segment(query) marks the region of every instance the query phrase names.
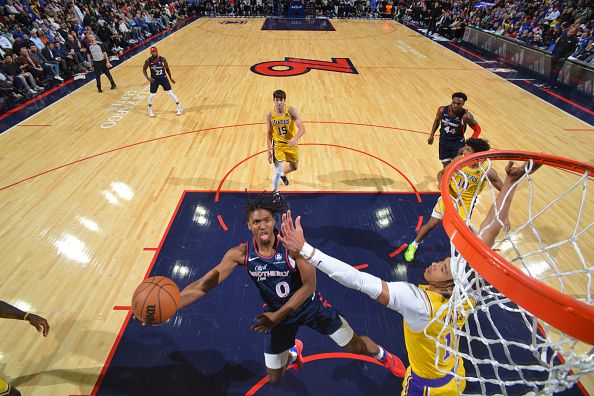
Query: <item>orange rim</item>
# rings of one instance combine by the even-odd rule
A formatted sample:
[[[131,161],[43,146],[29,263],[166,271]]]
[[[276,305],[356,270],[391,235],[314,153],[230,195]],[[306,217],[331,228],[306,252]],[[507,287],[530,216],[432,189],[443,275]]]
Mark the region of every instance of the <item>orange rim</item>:
[[[524,273],[483,243],[481,239],[471,231],[458,215],[451,199],[443,199],[444,207],[443,226],[455,247],[475,270],[494,287],[518,305],[540,319],[567,334],[594,346],[594,307],[580,301],[544,284]],[[449,196],[449,181],[456,170],[468,165],[488,159],[493,160],[512,160],[517,161],[532,160],[536,163],[552,166],[581,174],[588,173],[588,179],[594,175],[594,167],[580,162],[547,154],[519,151],[509,151],[493,150],[472,154],[458,159],[444,171],[440,188],[441,196]]]

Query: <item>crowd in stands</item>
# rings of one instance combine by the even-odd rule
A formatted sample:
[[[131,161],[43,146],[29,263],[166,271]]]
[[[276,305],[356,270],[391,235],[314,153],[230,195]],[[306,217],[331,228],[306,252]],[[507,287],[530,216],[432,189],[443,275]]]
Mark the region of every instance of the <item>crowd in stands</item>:
[[[573,24],[577,24],[579,41],[574,58],[591,61],[594,48],[593,27],[593,0],[495,0],[489,1],[465,0],[303,0],[308,5],[304,8],[313,10],[309,16],[336,18],[391,18],[416,22],[433,33],[437,33],[447,38],[458,41],[462,38],[466,26],[474,27],[523,42],[527,45],[551,51],[558,38]],[[285,15],[292,0],[202,0],[197,3],[201,14],[209,16],[237,16],[241,17],[275,15]]]
[[[246,17],[250,16],[285,15],[292,0],[20,0],[0,0],[0,109],[28,99],[78,73],[91,69],[86,53],[90,34],[94,35],[105,47],[109,55],[116,55],[133,45],[169,27],[182,18],[193,15]],[[497,0],[478,2],[474,0],[303,0],[308,16],[339,18],[389,18],[416,23],[427,29],[427,33],[436,33],[456,41],[461,39],[467,25],[523,42],[528,45],[552,51],[559,38],[572,28],[576,31],[577,43],[573,57],[594,65],[593,0]]]
[[[143,1],[127,0],[0,0],[0,94],[0,113],[19,103],[27,100],[60,83],[78,73],[83,73],[91,69],[86,51],[92,34],[102,43],[109,55],[117,55],[146,38],[166,29],[193,12],[194,1],[180,0]]]

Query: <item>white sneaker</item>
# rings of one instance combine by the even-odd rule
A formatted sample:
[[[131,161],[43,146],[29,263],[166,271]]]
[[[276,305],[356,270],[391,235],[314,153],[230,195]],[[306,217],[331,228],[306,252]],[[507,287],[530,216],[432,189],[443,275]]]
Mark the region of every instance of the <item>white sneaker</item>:
[[[61,76],[57,75],[53,77],[55,78],[54,79],[58,80],[63,82],[64,80]]]
[[[177,111],[176,115],[181,115],[182,113],[182,106],[180,105],[177,106]]]
[[[155,117],[155,115],[152,110],[153,109],[148,109],[147,113],[149,117]]]

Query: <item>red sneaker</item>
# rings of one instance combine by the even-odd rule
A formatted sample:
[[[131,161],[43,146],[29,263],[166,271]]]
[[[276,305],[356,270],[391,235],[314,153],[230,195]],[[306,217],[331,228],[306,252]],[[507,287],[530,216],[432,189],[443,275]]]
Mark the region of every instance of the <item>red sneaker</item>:
[[[296,339],[295,341],[295,345],[290,350],[297,353],[297,357],[296,361],[295,361],[288,366],[288,368],[293,368],[297,371],[300,371],[304,364],[303,359],[302,353],[303,349],[303,344],[301,340]]]
[[[397,377],[403,378],[406,372],[406,368],[398,357],[394,355],[387,351],[385,351],[385,355],[384,359],[379,361],[384,367],[391,371],[392,374]]]

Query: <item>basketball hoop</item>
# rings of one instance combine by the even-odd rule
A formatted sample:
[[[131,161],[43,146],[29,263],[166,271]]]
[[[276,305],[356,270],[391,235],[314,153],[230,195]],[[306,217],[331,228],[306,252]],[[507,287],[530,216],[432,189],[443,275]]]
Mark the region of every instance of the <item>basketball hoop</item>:
[[[588,198],[588,183],[594,175],[594,167],[572,160],[540,153],[494,150],[465,156],[452,163],[444,172],[440,188],[444,205],[443,225],[452,243],[452,260],[459,260],[465,265],[453,278],[464,277],[465,282],[457,282],[449,304],[441,308],[447,310],[449,318],[464,314],[469,320],[463,329],[455,330],[454,345],[447,345],[436,338],[438,348],[472,363],[471,373],[461,376],[449,371],[456,379],[478,384],[482,394],[503,393],[552,393],[571,387],[583,375],[594,371],[594,334],[593,261],[594,201]],[[449,182],[464,167],[479,163],[495,168],[504,179],[503,168],[508,161],[527,161],[527,172],[517,182],[516,197],[511,207],[510,217],[516,225],[518,217],[526,217],[514,228],[504,231],[504,238],[495,246],[503,247],[502,251],[487,247],[469,226],[471,219],[462,219],[458,213],[457,203]],[[481,182],[488,186],[476,208],[483,211],[493,205],[497,191],[484,174]],[[512,327],[519,334],[505,335],[497,315],[517,321]],[[533,164],[544,165],[534,175],[530,175]],[[505,224],[496,208],[496,221]],[[484,202],[484,196],[491,196],[490,202]],[[503,357],[496,357],[498,349]],[[468,310],[468,300],[473,302]]]

